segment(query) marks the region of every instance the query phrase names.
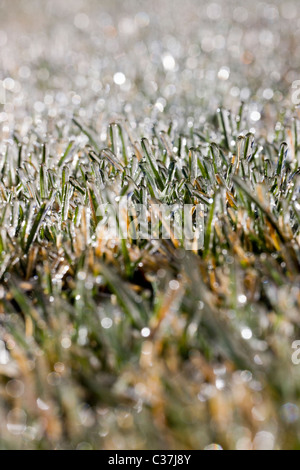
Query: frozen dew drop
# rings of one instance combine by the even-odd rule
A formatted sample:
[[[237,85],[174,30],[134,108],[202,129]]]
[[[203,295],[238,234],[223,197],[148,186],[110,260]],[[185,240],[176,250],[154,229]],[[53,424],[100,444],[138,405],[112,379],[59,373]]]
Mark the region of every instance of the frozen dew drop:
[[[241,332],[242,338],[246,340],[250,340],[252,338],[253,334],[250,328],[246,327],[247,328],[243,328]]]
[[[0,47],[3,47],[7,42],[7,34],[4,32],[6,31],[0,30]]]
[[[229,79],[230,75],[230,69],[227,67],[223,67],[219,70],[218,74],[218,78],[223,81],[225,81]]]
[[[135,17],[135,21],[138,27],[143,28],[147,27],[149,25],[150,21],[150,19],[147,13],[143,12],[138,12]]]
[[[294,423],[298,421],[300,417],[300,412],[298,406],[294,404],[290,403],[286,403],[281,409],[281,411],[284,421],[288,423]]]
[[[78,444],[76,450],[83,451],[91,451],[93,450],[93,446],[90,443],[86,442],[82,442]]]
[[[219,390],[223,390],[225,388],[225,384],[224,380],[223,380],[219,378],[216,381],[216,388]]]
[[[147,338],[150,336],[151,332],[152,331],[148,328],[143,328],[141,332],[142,337]]]
[[[124,85],[126,81],[126,77],[123,72],[119,72],[115,73],[115,74],[113,79],[115,84],[119,86]]]
[[[110,318],[107,317],[103,319],[102,318],[101,325],[104,329],[110,329],[112,327],[113,323],[113,322]]]
[[[22,410],[18,408],[15,408],[8,413],[7,418],[7,428],[10,433],[16,435],[20,435],[24,433],[26,429],[27,417],[26,413]]]
[[[161,112],[163,112],[164,111],[164,107],[162,103],[158,102],[155,104],[155,107]]]
[[[169,286],[171,290],[175,291],[179,289],[180,287],[180,285],[178,281],[174,280],[172,280],[171,282],[170,280]]]
[[[165,70],[170,71],[174,70],[176,65],[176,63],[174,57],[170,54],[165,54],[163,57],[163,65],[165,69]]]
[[[263,98],[267,100],[271,100],[273,98],[274,94],[273,90],[269,88],[268,88],[264,90],[263,94]]]
[[[223,448],[219,445],[214,443],[209,445],[203,450],[208,451],[223,451]]]
[[[234,20],[240,23],[243,23],[247,21],[248,17],[248,12],[246,8],[242,7],[236,7],[233,12],[233,16]]]
[[[7,394],[13,398],[19,398],[23,395],[25,388],[23,382],[19,380],[14,379],[10,381],[9,381],[6,386],[6,390]]]
[[[210,2],[207,7],[206,10],[208,18],[212,20],[216,20],[219,19],[222,13],[222,9],[220,4],[214,2],[212,3]]]
[[[72,343],[70,338],[66,336],[67,337],[63,337],[61,341],[61,344],[64,349],[68,349],[70,348]]]
[[[274,449],[275,439],[272,433],[264,431],[261,431],[256,434],[254,441],[254,449],[257,450],[272,450]]]
[[[247,301],[247,297],[244,295],[240,295],[239,294],[238,299],[239,304],[243,305],[246,304]]]
[[[5,346],[4,342],[0,340],[0,365],[4,365],[8,364],[9,360],[9,355],[5,347]]]
[[[85,281],[86,279],[86,272],[82,271],[81,270],[78,274],[78,279],[81,281]]]
[[[74,24],[78,29],[82,29],[83,30],[88,28],[90,23],[90,20],[88,16],[84,13],[79,13],[75,16],[74,20]]]
[[[49,406],[42,400],[39,397],[37,400],[37,405],[39,409],[43,411],[47,411],[49,410]]]
[[[250,116],[251,121],[256,122],[257,122],[261,119],[261,115],[259,111],[253,111]]]
[[[12,91],[13,90],[15,86],[15,82],[13,78],[9,77],[8,77],[4,79],[3,84],[4,88],[9,91]]]

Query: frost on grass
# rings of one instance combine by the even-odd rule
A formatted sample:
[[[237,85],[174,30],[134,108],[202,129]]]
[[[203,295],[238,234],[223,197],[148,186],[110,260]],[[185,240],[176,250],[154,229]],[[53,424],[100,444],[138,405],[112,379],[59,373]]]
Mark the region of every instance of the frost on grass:
[[[1,62],[0,169],[0,448],[152,449],[249,449],[298,448],[300,440],[299,413],[299,368],[292,361],[299,332],[300,194],[299,111],[291,100],[291,85],[299,76],[299,7],[297,1],[264,3],[254,1],[251,9],[241,2],[153,2],[151,9],[145,1],[120,4],[93,1],[47,2],[42,12],[32,0],[13,6],[7,1],[1,1],[0,46]],[[169,221],[176,222],[176,210],[155,217],[157,234],[170,227],[167,237],[105,240],[105,226],[98,227],[104,216],[99,208],[106,204],[116,205],[123,196],[132,204],[130,219],[121,214],[118,224],[123,227],[135,221],[134,211],[141,205],[167,204],[178,209],[190,204],[195,215],[200,205],[201,218],[192,218],[193,230],[201,234],[201,243],[186,250],[184,236],[176,238]],[[148,230],[152,212],[149,208],[144,229]]]

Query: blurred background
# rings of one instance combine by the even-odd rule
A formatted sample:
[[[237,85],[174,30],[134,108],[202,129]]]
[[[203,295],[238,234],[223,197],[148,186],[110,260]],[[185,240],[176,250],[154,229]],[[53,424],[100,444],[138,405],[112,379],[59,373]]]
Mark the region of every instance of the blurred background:
[[[223,105],[235,110],[241,101],[250,101],[255,124],[262,109],[268,118],[275,119],[271,108],[289,105],[291,84],[300,77],[300,35],[299,2],[293,0],[265,2],[254,0],[249,4],[243,1],[219,0],[212,1],[194,0],[135,1],[75,0],[62,2],[58,0],[0,0],[0,79],[5,81],[8,117],[13,120],[27,108],[40,112],[51,106],[50,114],[55,115],[61,107],[70,111],[80,109],[81,116],[88,118],[96,111],[109,120],[115,113],[132,114],[136,120],[145,124],[145,118],[155,121],[163,115],[181,122],[189,118],[204,120],[204,115]],[[10,103],[14,99],[14,116],[10,115]]]

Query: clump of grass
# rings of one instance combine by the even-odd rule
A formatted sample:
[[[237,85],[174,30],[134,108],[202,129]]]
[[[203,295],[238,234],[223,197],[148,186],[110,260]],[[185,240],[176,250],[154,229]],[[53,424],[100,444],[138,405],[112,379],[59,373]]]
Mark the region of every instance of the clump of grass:
[[[90,129],[76,118],[71,123],[72,135],[68,141],[54,130],[50,147],[40,138],[34,147],[18,142],[7,146],[6,156],[1,160],[0,223],[0,414],[1,448],[135,448],[200,449],[214,442],[225,448],[235,448],[240,439],[257,440],[267,435],[277,448],[299,448],[299,369],[291,363],[292,342],[299,337],[299,229],[299,147],[290,148],[284,141],[292,137],[288,129],[273,143],[249,133],[241,112],[237,118],[231,117],[231,129],[226,124],[226,111],[219,112],[220,126],[200,129],[175,134],[170,126],[168,132],[146,138],[134,138],[122,121],[109,125],[107,143],[102,146]],[[100,220],[98,208],[120,196],[129,196],[134,204],[157,203],[203,205],[203,247],[192,251],[184,251],[184,240],[117,240],[104,242],[96,228]],[[80,146],[82,133],[89,139],[85,147]],[[162,216],[158,221],[158,231],[166,224]]]

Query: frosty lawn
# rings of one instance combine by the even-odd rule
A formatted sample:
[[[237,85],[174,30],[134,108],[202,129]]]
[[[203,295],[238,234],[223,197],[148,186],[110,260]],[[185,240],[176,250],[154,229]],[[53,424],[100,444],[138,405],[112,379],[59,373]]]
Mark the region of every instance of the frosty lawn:
[[[7,1],[0,2],[0,80],[3,88],[0,123],[0,449],[298,449],[300,444],[300,368],[297,364],[300,298],[300,117],[293,85],[299,77],[299,6],[297,1],[264,3],[255,0],[249,8],[242,2],[154,2],[150,9],[145,1],[125,3],[91,1],[45,2],[45,11],[33,0],[13,6]],[[102,208],[106,203],[115,207],[123,196],[130,202],[131,212],[118,216],[119,227],[136,223],[135,211],[142,205],[149,209],[144,228],[150,231],[151,205],[163,204],[179,208],[156,218],[156,234],[167,230],[169,237],[105,239]],[[174,235],[178,212],[188,205],[193,208],[192,229],[201,231],[202,240],[186,249],[185,238]],[[200,206],[201,218],[195,217]]]

